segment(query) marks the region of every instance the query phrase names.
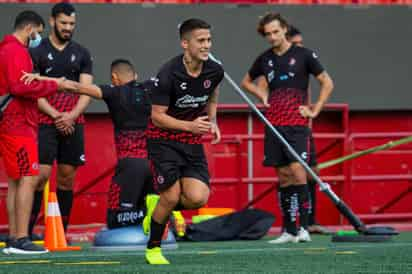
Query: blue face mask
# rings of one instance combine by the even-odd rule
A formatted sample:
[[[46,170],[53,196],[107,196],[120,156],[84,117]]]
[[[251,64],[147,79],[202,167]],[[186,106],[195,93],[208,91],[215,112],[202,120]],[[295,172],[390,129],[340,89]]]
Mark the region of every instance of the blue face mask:
[[[33,40],[30,36],[29,44],[29,48],[35,48],[39,46],[41,42],[42,38],[39,33],[36,33],[35,37]]]

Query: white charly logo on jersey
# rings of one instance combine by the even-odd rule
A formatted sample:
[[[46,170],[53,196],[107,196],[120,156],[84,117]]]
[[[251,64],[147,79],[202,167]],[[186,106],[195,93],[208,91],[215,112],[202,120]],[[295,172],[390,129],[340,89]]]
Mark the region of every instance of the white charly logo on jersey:
[[[292,57],[289,61],[289,65],[292,66],[294,66],[296,63],[296,59]]]
[[[156,177],[158,178],[156,179],[158,183],[159,184],[163,184],[164,182],[164,177],[160,175]]]
[[[54,68],[52,67],[48,67],[47,69],[46,67],[45,73],[47,74]]]
[[[275,71],[272,70],[267,76],[268,80],[268,82],[271,82],[275,77]]]
[[[86,160],[85,156],[83,153],[80,157],[80,160],[83,162],[87,161]]]
[[[205,80],[203,84],[204,88],[206,89],[210,88],[212,83],[211,80]]]
[[[72,53],[71,60],[72,63],[76,60],[76,56],[73,54]]]
[[[316,53],[314,51],[312,54],[313,58],[317,59],[318,57]]]
[[[39,170],[39,164],[36,162],[35,161],[32,165],[32,169],[35,170]]]
[[[303,152],[302,154],[301,152],[301,158],[306,160],[307,158],[307,152]]]
[[[182,90],[186,90],[187,88],[187,83],[186,82],[182,82],[180,85],[180,87]]]
[[[49,60],[53,60],[54,59],[52,54],[50,52],[47,57]]]
[[[195,97],[190,95],[186,95],[176,100],[178,101],[176,101],[175,105],[180,108],[196,108],[200,106],[198,105],[202,105],[206,103],[209,97],[210,96],[206,95],[199,97]]]
[[[288,74],[292,79],[295,75],[295,73],[291,72],[289,72]]]
[[[273,67],[273,62],[274,61],[270,60],[269,59],[268,64],[270,67]]]
[[[151,77],[150,80],[151,81],[152,81],[154,86],[157,87],[159,86],[159,78],[155,77]]]

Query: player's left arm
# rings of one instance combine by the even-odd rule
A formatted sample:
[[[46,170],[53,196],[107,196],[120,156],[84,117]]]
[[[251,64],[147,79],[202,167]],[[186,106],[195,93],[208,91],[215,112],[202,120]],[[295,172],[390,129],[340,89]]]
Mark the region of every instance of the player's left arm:
[[[211,143],[215,144],[219,143],[221,139],[221,135],[220,130],[217,123],[217,110],[218,102],[219,90],[219,86],[217,86],[209,99],[207,107],[207,112],[209,120],[212,124],[212,126],[211,131],[214,136],[214,137]]]
[[[75,119],[83,113],[89,104],[91,100],[91,98],[87,95],[83,94],[79,96],[79,99],[76,105],[72,110],[71,112],[70,112],[74,119]],[[81,73],[80,76],[79,83],[86,85],[92,85],[93,81],[93,77],[91,74]]]
[[[328,100],[333,91],[334,85],[333,81],[329,74],[325,71],[321,72],[316,78],[318,80],[320,87],[320,92],[319,97],[317,101],[312,108],[312,113],[311,118],[314,118],[318,116],[321,111]]]
[[[319,97],[316,103],[312,107],[308,106],[300,106],[299,110],[302,116],[309,118],[315,118],[317,117],[328,100],[334,88],[334,84],[332,79],[324,68],[320,62],[316,53],[310,50],[306,50],[305,61],[308,73],[314,75],[319,83],[320,87],[320,92]]]
[[[93,66],[93,61],[89,51],[87,49],[83,49],[83,57],[81,63],[79,82],[82,84],[91,85],[93,82],[92,70]],[[83,113],[89,104],[91,100],[92,99],[88,96],[83,94],[84,95],[80,95],[79,99],[75,107],[70,113],[75,119]]]

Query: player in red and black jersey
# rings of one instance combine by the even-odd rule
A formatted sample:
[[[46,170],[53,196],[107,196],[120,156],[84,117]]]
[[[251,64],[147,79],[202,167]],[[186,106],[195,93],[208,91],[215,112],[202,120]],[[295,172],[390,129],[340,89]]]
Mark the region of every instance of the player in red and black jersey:
[[[85,161],[84,148],[84,118],[83,113],[91,100],[88,96],[64,92],[41,99],[38,102],[41,113],[39,119],[39,160],[40,166],[39,187],[36,193],[30,222],[29,233],[31,234],[41,206],[42,190],[51,173],[54,161],[57,160],[57,196],[65,229],[66,231],[73,202],[73,188],[77,167],[83,165]],[[53,7],[49,22],[51,31],[49,37],[42,40],[39,46],[31,50],[31,54],[36,71],[42,76],[53,77],[64,77],[70,80],[88,84],[92,84],[92,60],[88,50],[71,39],[76,26],[76,13],[74,7],[68,3],[59,3]]]
[[[150,237],[146,251],[146,261],[151,264],[166,264],[170,263],[162,256],[160,245],[161,238],[170,214],[177,206],[183,209],[195,209],[201,207],[207,202],[209,195],[209,176],[207,163],[201,139],[202,135],[209,133],[215,134],[212,143],[220,142],[220,133],[216,121],[218,86],[223,78],[224,72],[222,66],[207,58],[211,47],[211,38],[210,25],[202,20],[196,19],[188,19],[180,25],[179,30],[183,54],[173,58],[162,67],[156,78],[155,87],[152,92],[152,121],[148,129],[148,148],[149,158],[153,165],[153,172],[155,186],[160,193],[160,199],[152,215],[150,229]]]
[[[112,85],[98,85],[84,84],[67,80],[62,84],[67,92],[87,95],[94,98],[104,100],[108,107],[114,127],[114,136],[117,159],[116,169],[109,189],[107,217],[107,227],[112,228],[140,224],[144,216],[143,203],[145,193],[152,193],[152,175],[147,157],[146,140],[146,131],[151,111],[150,92],[153,82],[149,81],[141,83],[137,82],[137,74],[131,62],[124,59],[118,59],[111,62],[111,79]],[[28,81],[32,79],[48,79],[33,75],[26,75]]]
[[[317,223],[316,216],[316,187],[317,183],[308,173],[308,186],[310,206],[309,210],[308,225],[308,231],[311,233],[329,234],[330,232],[324,227]],[[317,167],[317,160],[316,149],[314,139],[312,133],[312,119],[309,119],[309,125],[308,132],[309,130],[308,144],[307,163],[316,173],[320,173]],[[298,46],[303,47],[303,36],[300,30],[293,26],[289,24],[287,35],[287,39],[294,45]],[[268,90],[267,81],[265,80],[265,76],[261,76],[256,80],[257,84],[261,89]],[[308,89],[308,104],[310,104],[311,95],[310,94],[310,89]]]
[[[260,99],[267,108],[266,116],[269,120],[303,159],[307,160],[308,150],[308,119],[317,117],[333,90],[333,81],[320,63],[316,53],[306,48],[296,46],[288,41],[286,35],[288,28],[286,20],[276,13],[268,13],[259,21],[258,32],[266,39],[272,47],[258,57],[242,81],[242,86]],[[279,196],[285,230],[281,237],[270,243],[280,243],[304,241],[310,241],[310,237],[307,231],[308,221],[309,202],[306,172],[302,166],[267,128],[265,134],[264,166],[275,166],[280,182]],[[315,76],[320,85],[320,96],[313,108],[308,105],[308,88],[309,78],[311,74]],[[257,86],[253,81],[263,75],[270,92]],[[301,230],[297,230],[296,223],[299,210]]]

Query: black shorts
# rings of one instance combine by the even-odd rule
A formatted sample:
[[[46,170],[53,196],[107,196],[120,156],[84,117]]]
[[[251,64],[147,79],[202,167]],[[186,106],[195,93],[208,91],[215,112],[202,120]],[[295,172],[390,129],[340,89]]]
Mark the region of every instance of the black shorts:
[[[153,179],[148,159],[138,158],[125,158],[118,160],[116,167],[115,173],[112,179],[112,183],[117,185],[116,186],[120,193],[114,193],[113,197],[119,200],[115,203],[110,205],[110,207],[115,208],[142,207],[144,198],[148,192],[152,192],[152,183]]]
[[[265,130],[264,149],[264,157],[263,166],[273,166],[277,167],[286,166],[293,162],[297,162],[297,160],[288,150],[285,145],[283,145],[277,136],[275,136],[266,126]],[[309,128],[302,126],[277,126],[276,128],[279,132],[286,140],[289,144],[297,153],[303,159],[307,161],[308,157],[309,139]]]
[[[310,167],[316,167],[317,165],[316,148],[313,136],[311,129],[307,129],[309,130],[309,147],[308,152],[309,150],[307,162]]]
[[[54,125],[44,124],[40,124],[38,131],[39,164],[52,165],[56,159],[58,164],[65,164],[75,166],[80,166],[85,164],[84,145],[84,128],[82,124],[76,124],[74,133],[69,136],[65,136],[61,135]]]
[[[153,176],[153,183],[154,187],[157,191],[161,192],[169,188],[178,180],[185,177],[196,178],[209,186],[209,179],[210,181],[207,162],[204,152],[203,144],[187,144],[174,141],[158,140],[149,139],[147,143],[149,159],[151,161],[151,165]]]

